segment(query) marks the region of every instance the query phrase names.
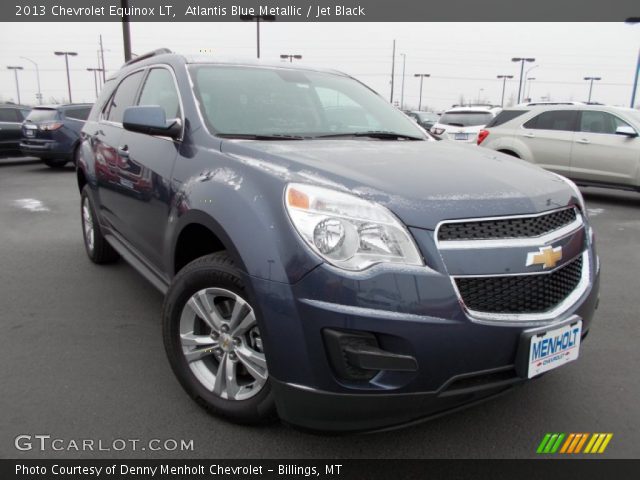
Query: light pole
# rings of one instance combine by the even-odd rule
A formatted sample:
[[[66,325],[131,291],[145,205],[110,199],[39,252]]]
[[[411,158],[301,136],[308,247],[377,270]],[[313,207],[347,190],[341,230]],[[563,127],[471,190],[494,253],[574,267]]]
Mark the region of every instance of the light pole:
[[[527,97],[530,102],[531,100],[531,94],[530,96],[531,90],[531,82],[537,79],[534,77],[529,77],[527,78],[528,86],[528,90]]]
[[[517,103],[520,103],[521,99],[522,87],[524,67],[524,63],[527,62],[534,62],[536,58],[517,57],[513,57],[511,62],[520,62],[521,64],[519,83],[518,98]]]
[[[9,70],[13,70],[14,72],[16,85],[17,95],[17,103],[20,104],[21,102],[20,98],[20,94],[18,78],[18,70],[23,70],[23,66],[7,66],[8,71]]]
[[[588,98],[588,102],[591,102],[593,85],[593,82],[601,80],[601,77],[596,77],[590,76],[592,77],[584,77],[584,80],[590,82],[589,93]]]
[[[293,59],[300,60],[302,59],[302,55],[296,54],[281,54],[280,57],[282,59],[289,59],[290,63],[292,63]]]
[[[406,59],[406,54],[404,53],[399,54],[403,57],[402,81],[401,88],[401,99],[400,106],[401,110],[404,110],[404,95],[405,79]]]
[[[56,51],[53,53],[57,56],[63,56],[65,57],[65,61],[67,78],[68,87],[69,103],[72,103],[71,87],[70,80],[70,74],[69,70],[68,57],[71,56],[78,56],[77,52],[67,51]]]
[[[506,83],[506,79],[513,79],[513,75],[497,75],[497,78],[503,80],[502,94],[501,99],[501,107],[504,107],[504,100]]]
[[[243,21],[256,21],[257,29],[257,58],[260,58],[260,21],[276,21],[276,15],[240,15],[240,19]]]
[[[635,108],[636,89],[637,90],[638,81],[640,74],[640,48],[638,54],[634,76],[634,80],[632,88],[632,92],[630,108]],[[632,25],[640,23],[640,17],[630,17],[625,20],[625,23]]]
[[[414,77],[419,77],[420,79],[420,88],[419,101],[419,105],[418,110],[421,111],[421,107],[423,88],[423,79],[425,78],[429,78],[431,74],[414,74]]]
[[[540,67],[538,66],[540,65],[534,65],[534,66],[525,71],[523,79],[522,91],[523,97],[525,96],[525,92],[527,91],[526,87],[528,79],[529,73],[536,68]]]
[[[95,91],[96,99],[98,98],[98,72],[100,72],[103,70],[100,68],[86,68],[87,71],[92,72],[93,72],[94,80]]]
[[[26,57],[19,57],[26,60],[32,63],[35,67],[36,71],[37,83],[38,91],[36,95],[37,100],[40,105],[42,104],[42,96],[40,84],[39,69],[38,64],[34,61]]]

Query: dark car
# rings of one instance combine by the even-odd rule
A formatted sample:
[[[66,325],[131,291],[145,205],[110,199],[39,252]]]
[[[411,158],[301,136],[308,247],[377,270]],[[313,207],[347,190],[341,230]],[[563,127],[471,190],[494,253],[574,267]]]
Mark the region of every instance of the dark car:
[[[577,358],[581,343],[590,328],[598,296],[599,265],[584,203],[574,184],[564,178],[503,154],[447,142],[438,142],[372,90],[345,74],[295,66],[184,57],[161,50],[134,59],[106,84],[85,125],[77,166],[85,250],[92,262],[107,263],[122,257],[166,295],[162,313],[164,344],[172,369],[186,391],[205,409],[238,422],[256,424],[278,416],[287,423],[315,430],[359,431],[404,424],[481,401]],[[132,170],[145,172],[152,185],[132,186]],[[584,375],[579,368],[560,375]]]
[[[29,113],[30,107],[9,103],[7,104],[0,104],[0,157],[5,157],[10,156],[21,155],[20,148],[20,142],[22,135],[21,127],[22,123]]]
[[[438,122],[440,116],[434,112],[414,111],[405,111],[404,113],[413,119],[422,127],[426,130],[430,130],[433,125]]]
[[[71,161],[75,162],[76,153],[80,144],[80,132],[91,110],[92,104],[68,104],[64,105],[40,106],[33,108],[22,124],[22,140],[19,145],[23,154],[40,158],[45,164],[53,168],[59,168]]]

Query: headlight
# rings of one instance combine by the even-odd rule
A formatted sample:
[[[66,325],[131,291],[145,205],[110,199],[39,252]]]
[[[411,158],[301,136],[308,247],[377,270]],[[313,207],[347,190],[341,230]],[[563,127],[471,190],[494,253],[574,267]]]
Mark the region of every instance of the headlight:
[[[307,244],[318,254],[328,262],[343,269],[357,271],[362,270],[376,263],[387,262],[411,265],[423,265],[422,259],[409,233],[402,223],[385,207],[352,195],[325,188],[303,184],[288,184],[285,194],[285,205],[294,227]]]
[[[549,172],[557,176],[560,179],[566,183],[573,191],[575,195],[578,200],[580,209],[583,215],[587,218],[587,211],[585,202],[581,192],[575,183],[571,180],[561,175],[557,174],[553,172]]]

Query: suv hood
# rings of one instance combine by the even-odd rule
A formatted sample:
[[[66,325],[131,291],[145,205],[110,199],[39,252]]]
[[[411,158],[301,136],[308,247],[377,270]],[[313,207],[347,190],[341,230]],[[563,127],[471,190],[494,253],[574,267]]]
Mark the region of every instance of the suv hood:
[[[464,146],[445,141],[327,140],[262,141],[244,140],[224,140],[221,147],[224,152],[244,163],[291,182],[311,183],[341,190],[346,190],[386,206],[408,226],[432,229],[442,220],[451,219],[536,213],[577,202],[571,189],[557,176],[516,158],[474,146]]]

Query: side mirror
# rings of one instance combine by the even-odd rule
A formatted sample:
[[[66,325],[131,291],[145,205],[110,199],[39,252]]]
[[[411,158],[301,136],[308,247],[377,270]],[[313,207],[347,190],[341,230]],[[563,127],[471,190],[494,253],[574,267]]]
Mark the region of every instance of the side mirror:
[[[129,107],[125,109],[123,117],[123,127],[127,130],[134,132],[151,135],[166,136],[174,139],[179,137],[182,130],[182,126],[179,119],[173,119],[167,120],[164,109],[159,106],[151,105],[153,106],[139,106]]]
[[[638,137],[638,134],[632,127],[628,126],[618,126],[616,130],[616,135],[620,135],[625,136],[632,138],[634,137]]]

